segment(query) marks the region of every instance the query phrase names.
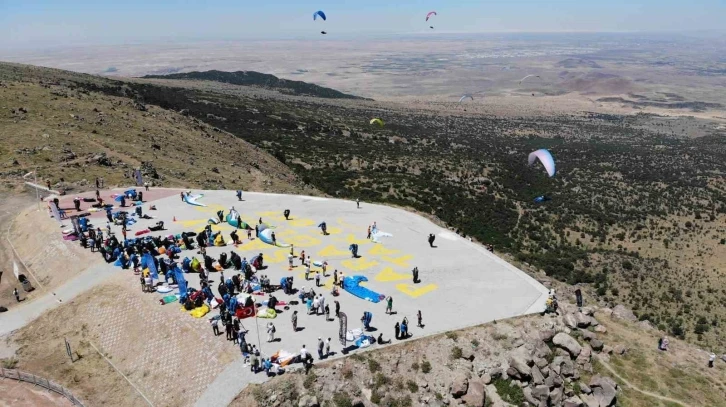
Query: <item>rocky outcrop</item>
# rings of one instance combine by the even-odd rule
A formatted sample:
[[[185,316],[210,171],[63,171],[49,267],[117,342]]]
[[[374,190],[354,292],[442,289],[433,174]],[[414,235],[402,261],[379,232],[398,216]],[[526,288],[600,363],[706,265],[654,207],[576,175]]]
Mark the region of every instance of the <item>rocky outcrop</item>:
[[[486,400],[486,393],[485,389],[484,384],[481,380],[477,379],[473,379],[469,381],[467,393],[460,399],[468,406],[479,407],[484,407]]]
[[[569,352],[572,357],[577,357],[580,353],[582,349],[581,345],[572,337],[566,333],[560,332],[554,336],[553,341],[555,345]]]
[[[617,305],[612,311],[612,317],[617,318],[628,321],[633,322],[637,321],[637,318],[632,311],[628,309],[622,305]]]
[[[598,375],[594,375],[589,384],[592,389],[594,398],[596,399],[600,407],[608,407],[615,404],[616,396],[617,383],[613,380],[611,378]]]
[[[455,398],[460,398],[466,394],[469,386],[469,381],[467,377],[460,373],[455,376],[453,381],[450,387],[450,394]]]

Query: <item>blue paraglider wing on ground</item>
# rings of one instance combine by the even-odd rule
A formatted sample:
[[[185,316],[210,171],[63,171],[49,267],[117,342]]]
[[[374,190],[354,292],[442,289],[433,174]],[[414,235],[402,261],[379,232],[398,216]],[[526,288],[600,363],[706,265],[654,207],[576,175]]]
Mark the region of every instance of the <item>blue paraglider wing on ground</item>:
[[[354,276],[348,276],[344,278],[344,282],[343,286],[344,290],[357,297],[374,303],[377,303],[384,299],[385,299],[385,295],[375,292],[365,287],[358,285],[362,282],[368,281],[366,277],[361,275],[356,275]]]

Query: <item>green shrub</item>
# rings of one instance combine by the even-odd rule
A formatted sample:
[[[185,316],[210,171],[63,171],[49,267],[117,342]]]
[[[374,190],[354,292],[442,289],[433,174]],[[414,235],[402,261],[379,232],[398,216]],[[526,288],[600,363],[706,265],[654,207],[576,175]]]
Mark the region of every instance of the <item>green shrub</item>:
[[[450,357],[453,361],[462,357],[462,350],[460,347],[456,346],[454,346],[451,351]]]
[[[391,381],[390,378],[379,372],[374,377],[374,382],[373,386],[375,390],[383,386],[389,385]]]
[[[380,371],[381,368],[380,363],[373,359],[369,359],[368,362],[368,366],[371,373],[376,373],[374,372]]]
[[[458,337],[458,335],[456,332],[448,331],[450,332],[446,332],[445,335],[446,337],[455,341],[457,341]]]
[[[419,389],[417,384],[416,382],[412,380],[408,380],[406,383],[407,386],[409,391],[412,393],[416,393],[418,390]]]
[[[418,371],[420,366],[419,366],[418,362],[413,362],[411,366],[411,367],[414,371]]]
[[[421,363],[421,371],[426,374],[427,372],[428,374],[431,370],[431,365],[429,361],[425,360]]]
[[[335,392],[332,399],[334,405],[337,407],[352,407],[353,404],[351,399],[349,395],[345,392]]]
[[[477,339],[472,339],[471,342],[472,346],[476,348],[477,347],[481,344],[480,343]]]
[[[512,383],[511,380],[506,380],[501,378],[497,378],[494,382],[495,387],[499,396],[506,402],[517,406],[522,405],[525,401],[523,390],[518,386]]]
[[[317,378],[316,374],[313,372],[308,374],[307,374],[303,382],[303,386],[307,389],[311,389],[314,384]]]

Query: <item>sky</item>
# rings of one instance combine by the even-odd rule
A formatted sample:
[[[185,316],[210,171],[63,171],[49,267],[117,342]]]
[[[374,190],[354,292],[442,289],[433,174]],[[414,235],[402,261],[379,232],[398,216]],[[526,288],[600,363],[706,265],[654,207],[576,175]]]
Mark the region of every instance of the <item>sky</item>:
[[[504,32],[606,32],[726,30],[726,0],[425,0],[315,0],[116,0],[0,0],[0,49],[32,49],[70,45],[150,43],[174,41],[266,39],[291,39],[318,36],[323,29],[332,37],[360,37],[380,35],[430,33],[429,25],[434,25],[435,32],[450,33]],[[328,21],[313,21],[312,14],[319,9],[327,13]],[[439,13],[431,22],[425,22],[425,14],[433,9]]]

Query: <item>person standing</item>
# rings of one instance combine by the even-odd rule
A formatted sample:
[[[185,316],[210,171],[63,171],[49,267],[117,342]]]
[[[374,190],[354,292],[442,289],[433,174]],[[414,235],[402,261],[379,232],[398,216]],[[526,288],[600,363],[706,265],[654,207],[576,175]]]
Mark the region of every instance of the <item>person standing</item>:
[[[320,304],[318,296],[315,296],[315,297],[312,303],[312,310],[317,316],[319,307]]]
[[[391,314],[392,312],[392,305],[393,301],[392,296],[390,296],[385,300],[387,301],[386,310],[386,314]]]
[[[288,257],[289,266],[289,270],[292,270],[293,268],[294,255],[291,252]]]
[[[298,315],[298,311],[296,310],[295,309],[291,318],[293,328],[293,332],[297,332]]]
[[[148,182],[144,182],[144,185],[145,191],[149,191],[149,184]]]
[[[367,231],[367,235],[366,239],[370,239],[371,237],[371,227],[369,224]]]
[[[100,182],[98,177],[96,177],[95,180],[96,189],[100,189]]]
[[[401,323],[397,322],[396,323],[394,326],[395,333],[395,337],[397,340],[400,339],[400,324]]]
[[[575,290],[576,300],[577,307],[580,308],[583,306],[583,299],[581,290],[579,288]]]
[[[334,301],[335,305],[335,316],[339,318],[340,309],[340,305],[338,301],[336,300]]]
[[[232,318],[230,317],[228,318],[227,318],[225,322],[226,338],[228,341],[233,339],[232,331],[233,327]]]
[[[268,342],[273,342],[274,340],[274,335],[276,331],[276,329],[273,323],[271,322],[269,322],[267,326],[268,340]]]
[[[413,283],[416,284],[420,281],[419,280],[418,276],[419,272],[417,267],[414,267],[412,271],[412,273]]]
[[[338,272],[336,268],[333,274],[333,286],[336,286],[338,283]]]
[[[417,318],[418,322],[417,323],[417,327],[423,328],[424,326],[422,322],[422,315],[421,310],[418,310],[417,314]]]
[[[306,265],[305,274],[305,279],[306,281],[309,280],[310,269],[309,265]]]
[[[429,246],[433,248],[434,246],[433,244],[435,240],[435,235],[433,234],[429,234],[428,239]]]
[[[713,368],[716,357],[715,353],[712,352],[709,356],[708,366],[709,368]]]
[[[325,357],[327,358],[330,354],[330,349],[331,339],[329,336],[325,342]]]
[[[325,307],[326,306],[325,299],[322,294],[319,297],[319,309],[320,313],[324,313]]]
[[[19,292],[18,292],[17,288],[14,288],[13,293],[14,296],[16,300],[16,302],[20,302]]]
[[[324,310],[326,318],[326,321],[328,321],[330,320],[329,316],[330,312],[330,308],[328,304],[325,304]]]
[[[356,198],[356,200],[357,208],[360,209],[360,202],[359,198]]]
[[[290,211],[289,209],[285,209],[283,213],[284,216],[286,220],[289,220]]]
[[[317,347],[319,359],[323,359],[324,342],[320,336],[318,339],[318,347]]]
[[[315,279],[316,287],[319,287],[320,285],[320,283],[321,277],[319,272],[316,272]]]

